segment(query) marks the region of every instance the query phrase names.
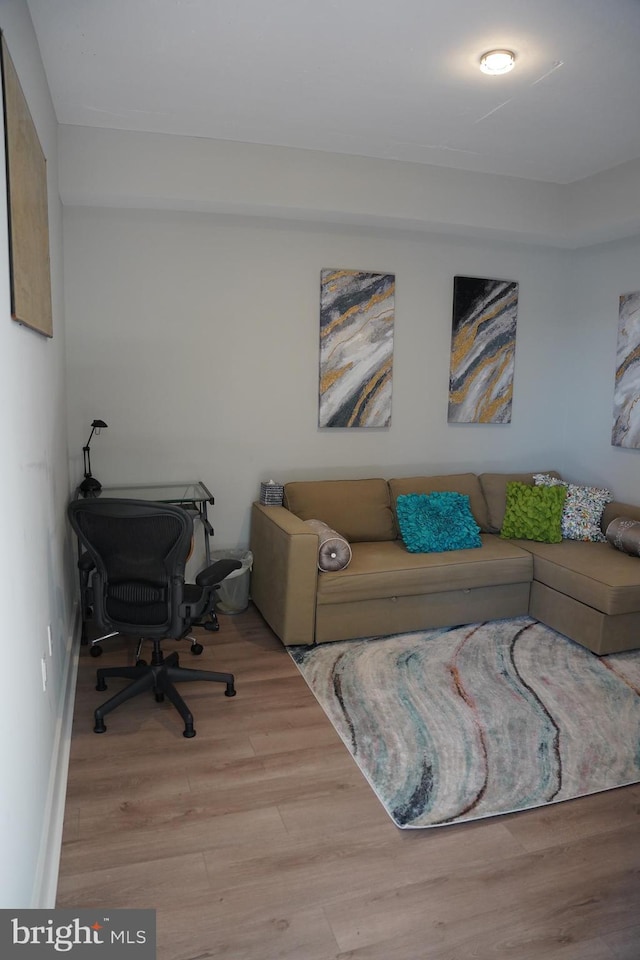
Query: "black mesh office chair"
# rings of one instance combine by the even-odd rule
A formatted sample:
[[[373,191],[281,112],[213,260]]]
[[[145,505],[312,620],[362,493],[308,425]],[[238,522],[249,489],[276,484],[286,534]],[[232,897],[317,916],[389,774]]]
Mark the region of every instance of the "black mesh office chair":
[[[102,631],[138,637],[140,641],[135,666],[101,668],[97,670],[97,690],[106,690],[106,677],[131,679],[131,683],[96,709],[94,732],[105,733],[104,716],[128,700],[148,690],[152,690],[158,703],[167,695],[185,722],[184,737],[195,737],[192,714],[173,683],[202,680],[226,683],[225,696],[235,696],[233,674],[181,668],[175,651],[165,658],[160,645],[163,639],[190,639],[193,653],[202,653],[202,647],[189,632],[196,621],[200,622],[215,605],[215,591],[223,579],[242,565],[236,560],[221,560],[201,571],[194,584],[184,583],[185,565],[191,547],[193,524],[191,516],[179,506],[135,500],[97,498],[73,501],[68,508],[70,520],[82,547],[91,559],[93,566],[88,594],[95,622]],[[149,666],[139,655],[143,640],[153,641],[153,652]]]

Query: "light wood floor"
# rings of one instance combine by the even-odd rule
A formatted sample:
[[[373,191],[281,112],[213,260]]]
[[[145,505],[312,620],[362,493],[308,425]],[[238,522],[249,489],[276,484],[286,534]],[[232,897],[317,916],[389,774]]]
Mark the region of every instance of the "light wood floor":
[[[180,717],[168,703],[157,705],[151,696],[138,698],[108,716],[106,734],[92,733],[92,710],[109,695],[95,692],[95,667],[131,661],[134,650],[124,640],[108,641],[100,662],[81,653],[58,895],[60,907],[151,907],[157,910],[158,960],[494,960],[639,960],[640,951],[640,785],[520,814],[432,830],[400,831],[391,822],[282,647],[253,608],[240,615],[223,617],[219,634],[202,633],[206,653],[195,659],[183,643],[182,664],[235,672],[238,696],[226,699],[223,685],[189,684],[181,689],[195,716],[196,738],[184,740]]]

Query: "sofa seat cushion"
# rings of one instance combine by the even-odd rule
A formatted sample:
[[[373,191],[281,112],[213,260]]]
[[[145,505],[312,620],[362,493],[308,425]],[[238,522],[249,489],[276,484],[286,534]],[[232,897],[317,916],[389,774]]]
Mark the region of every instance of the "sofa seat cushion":
[[[512,541],[532,553],[534,566],[534,579],[562,594],[566,595],[606,614],[625,614],[640,611],[640,559],[615,550],[609,543],[585,542],[566,540],[557,544],[548,544],[529,541]]]
[[[346,569],[334,572],[323,572],[318,575],[318,605],[405,596],[410,596],[531,581],[532,577],[532,559],[530,554],[512,541],[503,541],[493,535],[482,535],[482,547],[439,553],[416,554],[408,552],[401,540],[393,541],[352,543],[352,562]]]
[[[398,496],[412,494],[429,494],[435,492],[454,492],[468,496],[471,510],[475,519],[482,531],[489,532],[489,519],[485,499],[477,475],[470,473],[432,476],[421,476],[390,479],[389,485],[392,507],[396,512],[396,503]]]
[[[397,536],[397,529],[391,507],[388,485],[385,479],[374,478],[361,480],[294,481],[284,485],[284,506],[303,520],[318,519],[337,531],[351,543],[374,540],[394,540]]]

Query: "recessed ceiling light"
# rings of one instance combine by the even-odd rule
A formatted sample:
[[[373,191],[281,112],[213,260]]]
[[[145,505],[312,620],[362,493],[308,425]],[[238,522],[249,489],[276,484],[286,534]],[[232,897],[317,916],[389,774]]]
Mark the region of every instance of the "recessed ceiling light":
[[[515,55],[512,51],[502,49],[489,51],[482,56],[480,60],[480,68],[482,72],[491,75],[499,75],[507,73],[512,70],[515,64]]]

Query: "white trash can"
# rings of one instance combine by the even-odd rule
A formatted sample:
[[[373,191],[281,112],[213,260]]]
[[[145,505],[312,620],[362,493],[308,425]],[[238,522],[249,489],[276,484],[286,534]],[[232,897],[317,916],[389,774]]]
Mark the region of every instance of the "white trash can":
[[[229,550],[211,551],[211,562],[224,559],[232,559],[240,561],[242,566],[229,574],[221,583],[217,592],[216,611],[223,614],[237,614],[247,609],[249,602],[250,572],[252,568],[253,558],[252,552],[248,550]]]

